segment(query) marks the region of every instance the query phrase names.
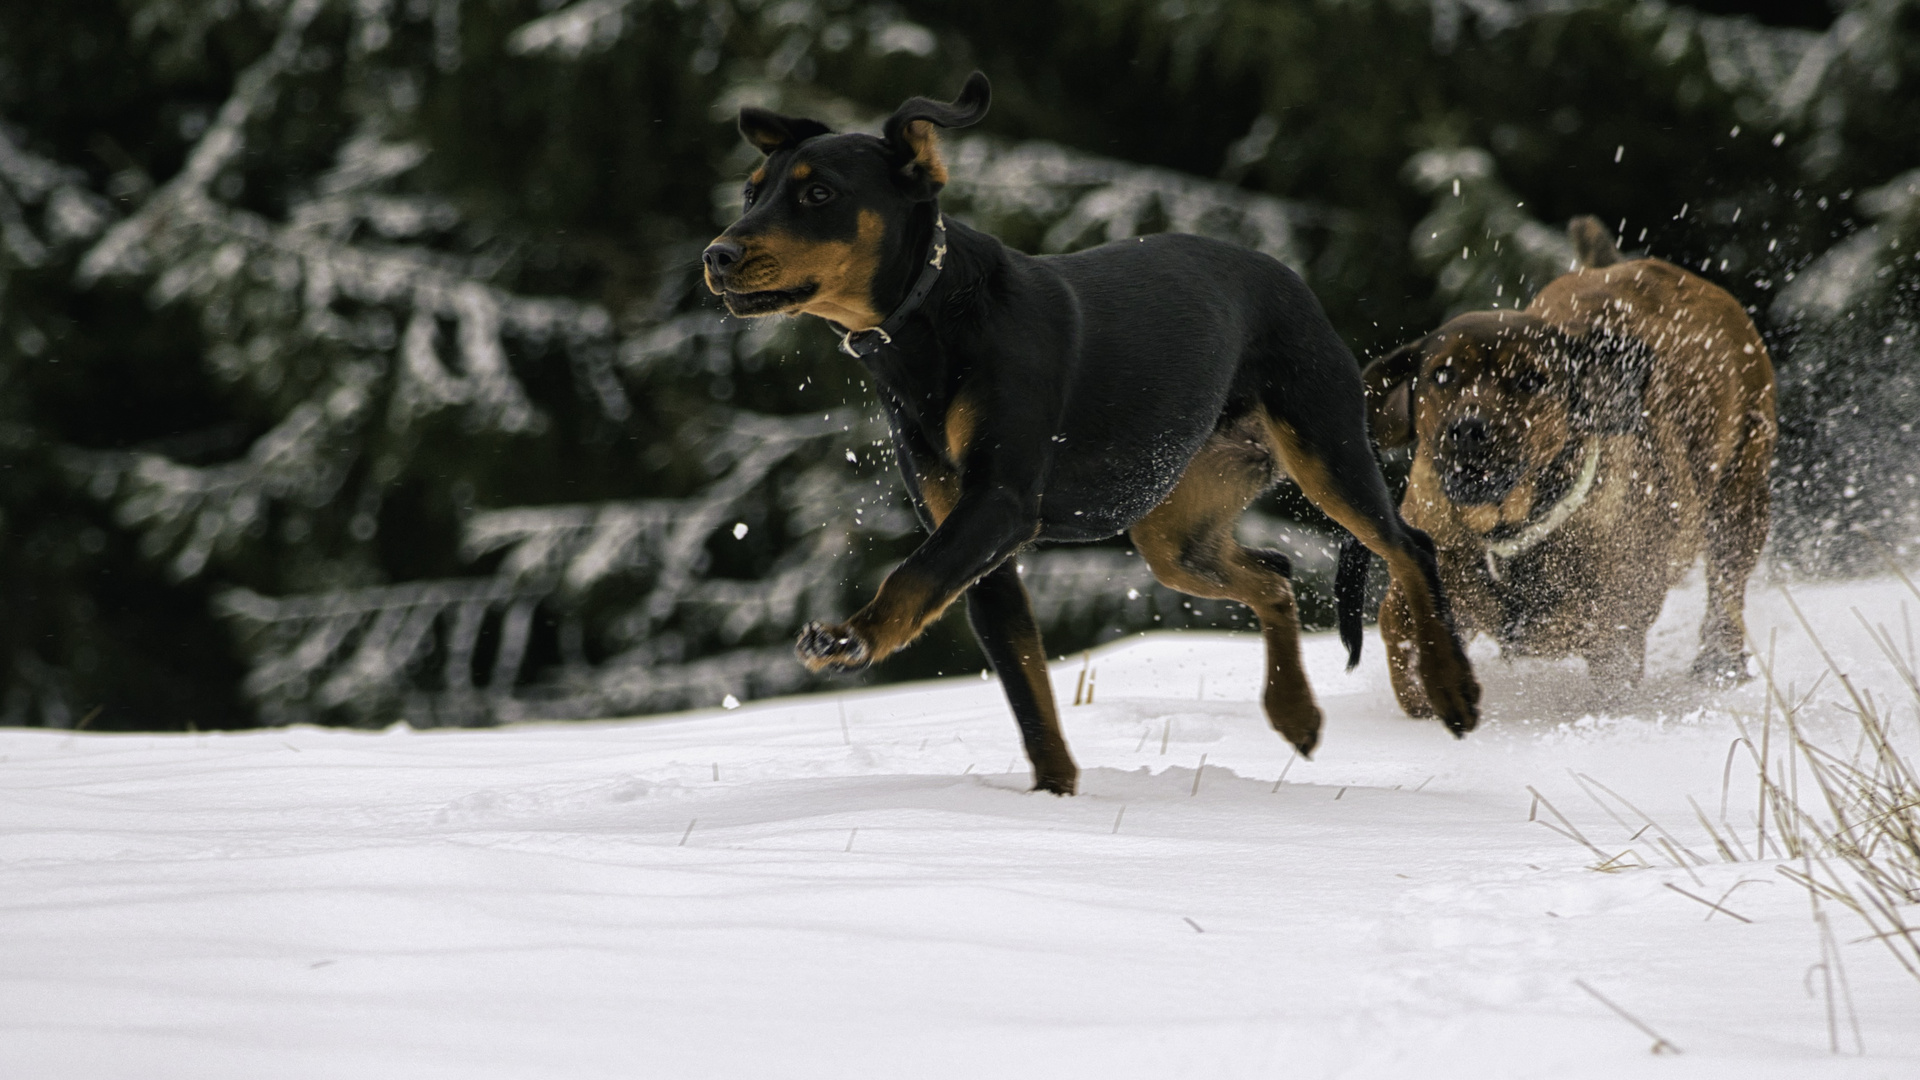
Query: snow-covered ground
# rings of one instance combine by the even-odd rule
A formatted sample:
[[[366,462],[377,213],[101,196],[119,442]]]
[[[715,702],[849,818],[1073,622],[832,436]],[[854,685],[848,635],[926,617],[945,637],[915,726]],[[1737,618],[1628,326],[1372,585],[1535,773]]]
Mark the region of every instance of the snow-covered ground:
[[[1841,946],[1864,1054],[1841,1002],[1842,1056],[1833,1056],[1809,896],[1766,861],[1597,872],[1593,853],[1529,820],[1534,785],[1601,847],[1654,851],[1582,793],[1572,770],[1606,783],[1686,843],[1710,852],[1687,797],[1752,834],[1753,766],[1741,755],[1721,786],[1737,713],[1759,710],[1757,684],[1705,699],[1680,680],[1702,604],[1698,586],[1676,594],[1654,636],[1652,680],[1630,700],[1600,708],[1578,664],[1506,666],[1476,646],[1489,701],[1483,728],[1463,742],[1396,712],[1375,638],[1352,675],[1327,635],[1308,640],[1308,666],[1329,721],[1316,761],[1297,761],[1257,712],[1260,646],[1252,635],[1166,634],[1128,640],[1092,654],[1096,703],[1070,707],[1083,659],[1054,667],[1084,793],[1070,800],[1026,793],[1028,774],[997,685],[974,678],[634,721],[479,731],[356,733],[315,729],[166,737],[0,731],[0,1075],[22,1078],[957,1077],[1920,1077],[1920,986],[1872,941]],[[1901,631],[1903,588],[1885,580],[1797,591],[1839,662],[1867,686],[1898,687],[1849,609]],[[1783,677],[1809,687],[1820,664],[1777,593],[1755,583],[1751,626],[1762,642],[1776,626]],[[1574,983],[1591,986],[1684,1052],[1673,1057]],[[1828,907],[1843,942],[1866,933],[1847,912]],[[1739,922],[1667,887],[1721,901]]]

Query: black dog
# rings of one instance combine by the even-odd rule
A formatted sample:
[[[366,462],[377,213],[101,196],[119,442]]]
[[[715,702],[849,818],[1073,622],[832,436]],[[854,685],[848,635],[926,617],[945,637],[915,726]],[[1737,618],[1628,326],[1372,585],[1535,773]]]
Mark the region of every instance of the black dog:
[[[1316,746],[1322,719],[1302,671],[1289,563],[1281,554],[1242,548],[1233,525],[1250,501],[1285,475],[1386,562],[1414,611],[1419,670],[1437,713],[1457,735],[1475,727],[1479,688],[1452,626],[1430,542],[1397,514],[1369,446],[1360,369],[1299,277],[1270,257],[1192,235],[1159,235],[1054,257],[1031,258],[940,214],[936,198],[947,178],[933,126],[970,127],[988,110],[989,82],[976,71],[952,105],[914,97],[885,122],[883,135],[833,134],[823,124],[746,107],[738,116],[741,133],[768,157],[746,186],[744,214],[704,252],[707,282],[737,316],[806,312],[829,320],[873,375],[889,416],[901,471],[930,536],[844,626],[807,626],[796,648],[810,669],[859,669],[904,647],[964,592],[973,627],[1007,694],[1040,790],[1072,794],[1078,774],[1060,731],[1038,630],[1011,556],[1033,541],[1092,541],[1127,531],[1161,583],[1196,596],[1240,600],[1260,617],[1270,663],[1263,704],[1273,726],[1305,755]],[[1344,560],[1342,636],[1358,659],[1360,558]]]

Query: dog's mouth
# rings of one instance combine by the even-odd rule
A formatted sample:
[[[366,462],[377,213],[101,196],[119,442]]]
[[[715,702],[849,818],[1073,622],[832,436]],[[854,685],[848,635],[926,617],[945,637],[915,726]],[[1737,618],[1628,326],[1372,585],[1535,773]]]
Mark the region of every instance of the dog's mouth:
[[[1446,464],[1442,471],[1442,488],[1448,499],[1457,505],[1465,506],[1501,503],[1517,484],[1522,470],[1516,465],[1491,462],[1454,460]]]
[[[722,297],[729,311],[736,316],[747,317],[772,314],[793,308],[813,298],[819,290],[818,283],[809,283],[795,288],[746,291],[723,290]]]

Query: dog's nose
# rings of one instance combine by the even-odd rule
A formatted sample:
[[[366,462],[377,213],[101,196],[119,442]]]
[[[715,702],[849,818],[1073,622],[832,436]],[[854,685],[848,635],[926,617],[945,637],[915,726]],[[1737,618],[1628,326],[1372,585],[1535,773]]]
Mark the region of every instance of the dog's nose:
[[[712,243],[703,252],[703,261],[708,271],[717,276],[724,275],[734,264],[738,263],[744,254],[744,247],[737,242],[723,238]]]
[[[1490,427],[1486,420],[1480,417],[1468,417],[1455,422],[1449,430],[1449,435],[1459,453],[1470,456],[1482,453],[1488,448],[1490,437]]]

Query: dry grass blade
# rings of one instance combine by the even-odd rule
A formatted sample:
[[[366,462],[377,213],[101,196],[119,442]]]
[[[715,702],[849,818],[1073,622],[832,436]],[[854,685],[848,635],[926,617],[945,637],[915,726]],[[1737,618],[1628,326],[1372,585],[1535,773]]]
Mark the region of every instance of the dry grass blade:
[[[1682,1053],[1681,1049],[1649,1026],[1606,997],[1582,980],[1574,979],[1574,984],[1626,1021],[1655,1041],[1651,1051],[1656,1054],[1668,1052],[1678,1055]]]
[[[1870,702],[1863,698],[1846,673],[1842,671],[1825,646],[1788,590],[1782,587],[1781,591],[1796,619],[1806,633],[1828,669],[1845,689],[1858,710],[1863,716],[1873,712]]]
[[[1734,832],[1730,828],[1724,839],[1693,798],[1689,795],[1688,802],[1695,812],[1697,819],[1709,835],[1724,862],[1731,863],[1751,861],[1750,857]],[[1734,845],[1739,845],[1739,852],[1735,851]],[[1733,747],[1730,746],[1729,763]]]
[[[1705,865],[1709,862],[1682,844],[1663,827],[1628,800],[1604,784],[1584,774],[1570,771],[1576,780],[1585,788],[1589,785],[1600,790],[1618,802],[1645,823],[1645,827],[1634,833],[1635,838],[1651,827],[1666,842],[1666,852],[1676,865],[1691,872],[1687,862],[1680,857],[1682,853],[1696,865]],[[1600,803],[1589,788],[1588,794]],[[1623,820],[1622,827],[1630,827]]]
[[[1808,979],[1818,970],[1822,978],[1828,1028],[1830,1053],[1840,1054],[1838,1018],[1838,1004],[1834,993],[1836,982],[1850,1022],[1856,1054],[1864,1054],[1864,1044],[1859,1027],[1858,1018],[1838,946],[1825,913],[1816,907],[1814,917],[1820,932],[1822,960],[1808,970]]]
[[[1861,907],[1860,902],[1844,889],[1836,889],[1818,881],[1800,870],[1790,866],[1782,865],[1776,867],[1776,871],[1790,880],[1813,893],[1858,911]]]
[[[1587,839],[1546,797],[1530,785],[1526,788],[1533,796],[1537,805],[1545,807],[1561,824],[1557,827],[1549,822],[1539,820],[1539,823],[1583,845],[1606,863],[1610,863],[1622,856],[1610,856]]]
[[[1746,924],[1751,924],[1752,920],[1724,907],[1720,904],[1706,899],[1670,883],[1663,883],[1665,887],[1711,909],[1708,918],[1710,919],[1713,912],[1721,913]]]
[[[1825,804],[1825,815],[1817,820],[1797,799],[1797,783],[1784,786],[1773,777],[1769,759],[1761,754],[1762,796],[1802,864],[1800,868],[1780,867],[1780,873],[1808,889],[1817,922],[1826,925],[1817,904],[1824,898],[1854,911],[1871,929],[1866,940],[1879,940],[1911,975],[1920,980],[1920,937],[1901,909],[1920,900],[1920,775],[1895,743],[1891,710],[1868,689],[1855,687],[1789,594],[1787,602],[1830,673],[1845,690],[1852,707],[1841,709],[1858,724],[1858,746],[1849,758],[1813,742],[1798,717],[1799,710],[1779,688],[1770,663],[1761,665],[1769,690],[1769,705],[1777,701],[1782,709],[1790,760],[1804,766]],[[1914,678],[1914,657],[1903,656],[1892,634],[1856,610],[1851,613],[1906,685],[1916,707],[1920,709],[1920,682]],[[1837,946],[1825,950],[1819,969],[1846,993]],[[1830,855],[1850,872],[1844,879],[1829,860]],[[1912,590],[1913,582],[1894,565],[1897,576]],[[1829,1008],[1833,1008],[1833,985],[1827,985]]]

